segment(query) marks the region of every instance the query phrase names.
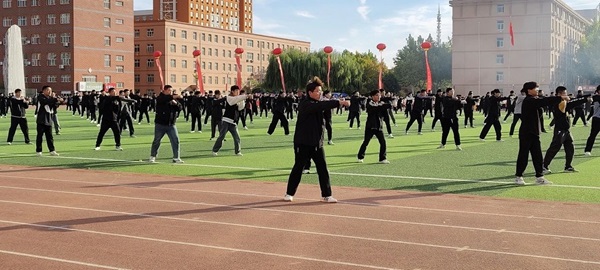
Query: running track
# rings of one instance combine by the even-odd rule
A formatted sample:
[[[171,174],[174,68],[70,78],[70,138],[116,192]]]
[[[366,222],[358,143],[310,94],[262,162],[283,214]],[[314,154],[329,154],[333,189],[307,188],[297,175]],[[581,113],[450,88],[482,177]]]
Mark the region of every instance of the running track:
[[[0,269],[290,269],[600,269],[600,205],[572,203],[559,203],[413,192],[334,187],[334,196],[341,201],[336,204],[325,204],[318,201],[320,193],[317,186],[302,183],[293,203],[285,203],[281,199],[285,192],[285,183],[260,182],[118,173],[100,171],[4,166],[0,171]]]

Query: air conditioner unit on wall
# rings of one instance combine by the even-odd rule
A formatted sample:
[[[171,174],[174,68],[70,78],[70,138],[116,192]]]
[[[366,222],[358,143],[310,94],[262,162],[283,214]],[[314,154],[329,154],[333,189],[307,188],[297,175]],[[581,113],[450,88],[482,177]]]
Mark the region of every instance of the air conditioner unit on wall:
[[[59,69],[65,69],[65,65],[59,65]]]
[[[64,42],[63,45],[65,47],[69,47],[69,42]]]

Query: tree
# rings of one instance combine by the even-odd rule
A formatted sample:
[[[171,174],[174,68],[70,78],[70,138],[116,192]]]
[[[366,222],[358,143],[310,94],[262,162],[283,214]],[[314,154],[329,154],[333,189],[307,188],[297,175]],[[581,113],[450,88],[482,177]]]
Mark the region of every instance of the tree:
[[[587,29],[586,34],[580,43],[580,47],[577,53],[576,57],[578,64],[576,69],[579,75],[579,83],[582,84],[586,83],[594,85],[600,84],[600,21],[596,21],[592,26]]]

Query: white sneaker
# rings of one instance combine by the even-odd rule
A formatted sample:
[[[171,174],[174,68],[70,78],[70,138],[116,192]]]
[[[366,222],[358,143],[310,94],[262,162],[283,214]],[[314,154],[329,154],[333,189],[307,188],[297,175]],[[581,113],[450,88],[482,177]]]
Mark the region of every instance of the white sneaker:
[[[52,156],[59,156],[59,154],[55,151],[51,151],[50,154]]]
[[[538,185],[549,185],[553,183],[549,181],[543,177],[537,177],[535,183]]]
[[[381,164],[390,164],[390,162],[386,159],[378,162]]]
[[[138,125],[141,125],[141,122],[138,122]]]
[[[150,163],[155,163],[156,161],[156,157],[152,156],[151,155],[148,161]]]
[[[591,152],[586,152],[583,154],[587,157],[590,157],[591,156]]]
[[[552,173],[551,170],[550,170],[547,168],[543,168],[543,173],[544,175]]]
[[[460,145],[456,145],[456,150],[458,151],[462,151],[463,150],[461,146]]]
[[[172,160],[173,163],[180,164],[184,163],[184,161],[179,158],[176,158]]]
[[[363,163],[364,161],[364,159],[358,159],[357,162],[359,163]]]
[[[393,134],[389,134],[388,137],[390,138],[394,138]]]
[[[11,142],[7,142],[8,146],[9,145],[13,144]]]
[[[418,135],[423,135],[423,133],[422,132],[418,132]]]
[[[497,142],[504,142],[504,140],[502,139],[498,140],[495,141]]]
[[[285,201],[292,202],[293,200],[293,196],[286,194],[283,199]]]
[[[337,203],[337,199],[336,199],[331,196],[327,196],[329,197],[324,197],[322,200],[322,202],[329,203]]]
[[[115,149],[117,151],[123,151],[123,148],[120,146],[116,146]]]
[[[42,156],[42,152],[37,152],[36,155],[41,157]]]
[[[200,131],[199,129],[198,133],[202,133],[201,129]]]
[[[98,127],[99,127],[102,125],[100,124],[95,125]]]
[[[479,138],[480,141],[485,142],[486,140],[482,138]]]
[[[195,133],[195,131],[193,130],[191,130],[190,133]]]
[[[469,126],[465,125],[464,128],[467,128]]]
[[[248,127],[246,126],[243,127],[244,130],[248,130]]]
[[[101,149],[99,146],[97,147],[95,147],[94,150],[97,151]]]
[[[218,154],[218,152],[212,152],[212,153],[213,156],[217,156]]]
[[[328,144],[329,145],[334,145],[334,144],[331,139],[330,141],[329,139]]]
[[[445,147],[445,145],[441,144],[436,148],[439,149],[444,149]]]
[[[518,185],[525,185],[525,183],[523,179],[523,177],[519,177],[521,176],[515,178],[515,184]]]
[[[302,174],[308,174],[311,172],[309,170],[305,169],[303,169],[302,172]]]
[[[234,155],[238,156],[242,156],[244,155],[240,152],[239,152]]]

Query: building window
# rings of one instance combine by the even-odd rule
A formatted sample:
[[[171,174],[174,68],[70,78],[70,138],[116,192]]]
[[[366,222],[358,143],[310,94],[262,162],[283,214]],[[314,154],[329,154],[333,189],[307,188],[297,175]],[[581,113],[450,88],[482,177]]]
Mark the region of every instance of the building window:
[[[215,69],[215,70],[219,70],[219,66],[217,62],[214,63]]]
[[[504,30],[504,21],[502,20],[498,20],[497,23],[497,29],[499,32],[503,32]]]
[[[40,38],[39,34],[33,34],[31,37],[31,44],[41,44],[40,42]]]
[[[40,62],[41,57],[41,53],[33,53],[31,56],[31,65],[34,66],[41,66],[41,60]]]
[[[135,59],[134,62],[134,66],[135,68],[139,68],[140,66],[140,60],[139,59]]]
[[[134,77],[134,81],[135,83],[139,83],[140,81],[140,77],[142,77],[138,74],[135,74]]]
[[[497,13],[504,13],[505,9],[505,8],[504,4],[498,4],[497,7]]]
[[[147,44],[147,52],[152,53],[154,52],[154,45],[152,44]]]
[[[183,83],[187,83],[187,75],[182,75],[181,78],[181,82]]]
[[[147,37],[152,37],[154,36],[154,32],[153,28],[149,28],[148,30],[147,28]]]
[[[61,61],[62,65],[66,66],[70,66],[71,54],[68,52],[62,52],[61,55]]]
[[[50,83],[56,83],[57,81],[57,77],[54,75],[48,75],[47,78],[47,82]]]
[[[61,82],[66,83],[71,82],[71,76],[69,75],[61,75]]]
[[[34,83],[40,83],[41,81],[41,76],[39,75],[34,75],[33,77],[32,75],[31,82]]]
[[[47,23],[48,25],[52,25],[56,24],[56,15],[54,14],[48,14],[47,17]]]
[[[47,58],[47,66],[56,66],[56,54],[54,53],[48,53]]]
[[[496,81],[499,82],[503,82],[504,80],[504,73],[500,71],[498,72],[496,72]]]
[[[503,48],[504,46],[504,38],[497,38],[497,48]]]
[[[40,15],[32,15],[31,18],[31,25],[40,25],[41,23]]]
[[[116,61],[121,62],[123,62],[125,57],[122,55],[116,55]]]
[[[56,5],[56,1],[54,0],[47,0],[47,5]]]
[[[170,77],[170,82],[172,83],[176,83],[176,75],[175,74],[171,74]]]
[[[134,53],[137,55],[139,55],[140,49],[140,45],[138,44],[134,44]]]
[[[48,45],[49,44],[56,44],[56,34],[47,34]]]
[[[97,80],[97,76],[95,75],[83,75],[82,77],[82,81],[87,82],[96,82]]]
[[[3,20],[3,26],[6,27],[10,27],[12,24],[12,19],[8,17],[4,17]]]
[[[70,42],[70,33],[62,33],[61,36],[61,43],[63,43],[63,45],[67,45],[67,47]]]
[[[17,2],[17,6],[20,7],[26,7],[26,4],[27,0],[18,0]]]
[[[124,42],[124,38],[122,37],[116,37],[115,41],[118,43],[123,43]]]
[[[197,32],[193,32],[192,36],[193,40],[198,40],[198,37]]]
[[[148,59],[147,62],[147,67],[154,67],[154,59]]]
[[[111,81],[111,76],[107,75],[105,75],[104,78],[104,83],[110,83]]]
[[[106,46],[110,46],[111,44],[111,37],[109,36],[105,36],[104,39],[104,45]]]
[[[69,13],[65,13],[60,15],[60,24],[70,24],[70,15]]]
[[[42,0],[32,0],[31,2],[31,6],[40,6],[40,1]]]
[[[247,72],[252,73],[254,72],[254,70],[253,66],[249,65],[247,67]]]
[[[103,20],[103,24],[105,28],[110,28],[111,26],[111,19],[106,17]]]
[[[170,32],[170,37],[176,38],[176,30],[174,29],[170,29],[169,34]]]
[[[181,67],[183,68],[187,68],[187,60],[182,60],[181,63]]]
[[[249,47],[253,47],[254,42],[253,41],[253,40],[248,39],[247,42],[247,46]]]
[[[110,67],[111,65],[111,55],[107,54],[105,54],[104,57],[104,67]]]
[[[70,4],[70,0],[60,0],[60,4]]]
[[[147,82],[150,83],[154,83],[154,74],[147,74]]]
[[[117,73],[124,73],[124,66],[120,65],[117,65],[116,68]]]
[[[125,83],[123,82],[117,82],[116,84],[117,88],[124,88],[125,87]]]
[[[496,63],[499,64],[504,64],[504,55],[502,54],[498,54],[496,57]]]
[[[12,0],[3,0],[3,8],[11,8],[12,4]]]
[[[206,36],[203,32],[201,35],[201,41],[205,41],[205,36]]]
[[[110,0],[104,0],[104,4],[103,4],[105,9],[110,9]]]
[[[20,26],[26,26],[27,24],[27,18],[24,16],[19,16],[17,20],[17,25]]]
[[[123,1],[115,1],[115,6],[120,6],[121,8],[124,4]]]
[[[176,68],[176,60],[174,59],[170,59],[170,67],[175,68]]]
[[[170,44],[169,48],[170,52],[175,53],[176,53],[176,45],[174,44]]]
[[[134,32],[134,36],[135,38],[140,37],[140,33],[139,29],[135,29]]]
[[[187,46],[186,45],[182,45],[181,48],[181,53],[183,54],[187,54]]]
[[[187,39],[187,31],[183,30],[181,32],[181,38],[186,39]]]

